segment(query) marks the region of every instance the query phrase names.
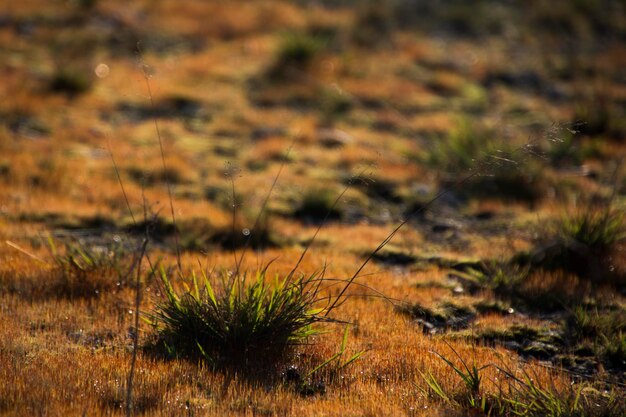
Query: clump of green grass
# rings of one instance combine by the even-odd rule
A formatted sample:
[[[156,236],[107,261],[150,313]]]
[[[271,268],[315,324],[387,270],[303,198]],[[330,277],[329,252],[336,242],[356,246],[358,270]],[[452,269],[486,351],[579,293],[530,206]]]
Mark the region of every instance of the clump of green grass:
[[[483,262],[475,267],[468,268],[464,271],[454,272],[466,281],[465,285],[474,291],[483,290],[491,291],[497,300],[503,300],[517,309],[521,309],[525,311],[559,311],[566,305],[581,301],[587,288],[574,275],[561,271],[546,271],[541,268],[533,268],[526,253],[521,253],[506,261]]]
[[[311,67],[315,60],[320,54],[324,48],[326,43],[322,38],[303,33],[299,33],[295,32],[284,35],[278,49],[276,57],[268,72],[269,78],[276,81],[294,78],[298,73],[308,71]]]
[[[488,268],[488,273],[479,275],[479,279],[484,286],[491,289],[496,293],[502,295],[511,295],[522,285],[528,277],[529,271],[525,268],[503,264],[496,264]]]
[[[624,240],[626,236],[626,225],[624,213],[624,209],[610,201],[600,205],[596,204],[588,204],[576,213],[566,215],[551,228],[547,228],[539,243],[532,253],[526,256],[518,256],[517,262],[524,262],[548,270],[561,270],[574,274],[586,282],[604,283],[622,285],[624,281],[624,274],[612,259],[615,251]]]
[[[626,311],[618,309],[608,311],[592,310],[581,307],[574,309],[563,323],[563,333],[570,347],[575,350],[589,350],[606,365],[610,368],[618,370],[626,370]]]
[[[483,261],[467,267],[462,271],[454,272],[466,281],[465,286],[471,289],[475,292],[478,290],[490,290],[499,297],[508,298],[515,297],[519,290],[527,280],[530,272],[529,268],[510,262]]]
[[[59,245],[50,238],[48,243],[52,261],[41,258],[14,244],[12,246],[46,266],[33,272],[27,272],[17,271],[11,274],[4,270],[0,275],[0,285],[4,291],[17,294],[26,299],[34,300],[57,299],[95,299],[106,293],[116,292],[126,287],[128,283],[128,277],[132,262],[123,244],[117,243],[110,245],[95,246],[79,241]]]
[[[461,120],[457,126],[448,137],[438,140],[431,148],[429,153],[426,157],[426,162],[430,165],[444,172],[453,173],[466,173],[471,169],[475,169],[480,161],[497,150],[493,140],[493,134],[474,125],[469,120]]]
[[[455,188],[455,192],[465,197],[484,198],[533,203],[540,199],[545,193],[546,185],[541,181],[542,171],[537,164],[524,163],[524,169],[520,169],[521,159],[525,158],[524,148],[513,149],[509,144],[501,143],[495,139],[495,132],[462,118],[449,136],[436,140],[424,158],[424,162],[442,173],[444,186]]]
[[[253,277],[246,274],[230,275],[224,273],[220,275],[220,286],[214,286],[205,274],[199,279],[193,274],[189,283],[183,283],[184,290],[177,291],[166,273],[162,271],[161,278],[166,299],[158,305],[155,316],[161,342],[166,346],[170,354],[203,358],[214,365],[221,366],[247,367],[251,365],[280,363],[292,346],[306,342],[307,338],[315,333],[314,324],[326,321],[327,309],[317,307],[322,276],[314,275],[303,277],[288,276],[284,278],[276,278],[271,284],[266,281],[266,270],[261,270]]]
[[[58,277],[54,290],[57,296],[63,296],[71,298],[89,298],[96,297],[105,291],[110,291],[118,288],[126,281],[125,277],[126,273],[125,269],[128,265],[128,253],[121,244],[116,244],[110,247],[88,245],[79,241],[74,243],[66,244],[64,250],[60,251],[50,239],[50,249],[57,267],[56,273]]]
[[[441,359],[460,377],[464,384],[465,388],[465,393],[460,395],[461,399],[458,399],[459,395],[448,394],[442,386],[432,374],[433,373],[422,374],[422,377],[430,389],[441,399],[450,404],[474,410],[488,411],[486,401],[487,397],[482,394],[481,387],[482,377],[480,373],[484,369],[492,365],[478,367],[474,361],[471,366],[461,357],[455,349],[448,345],[455,355],[461,361],[461,366],[458,366],[449,359],[437,352],[432,352]]]
[[[584,383],[573,384],[569,387],[557,388],[553,383],[547,386],[539,382],[540,378],[523,369],[519,372],[494,364],[479,366],[473,361],[471,365],[450,346],[462,365],[458,365],[439,353],[433,352],[448,365],[463,382],[463,390],[449,390],[430,372],[420,374],[428,387],[424,391],[455,409],[470,415],[502,416],[551,417],[622,416],[626,411],[626,405],[616,392],[607,392],[601,393]],[[485,392],[482,387],[483,376],[481,374],[483,370],[492,366],[497,368],[503,377],[499,379],[498,393]]]
[[[624,211],[619,209],[613,205],[609,204],[598,209],[591,206],[584,209],[578,213],[572,216],[567,216],[562,219],[560,226],[560,234],[565,243],[571,245],[583,245],[588,249],[592,251],[605,251],[615,244],[626,237]]]
[[[294,210],[293,215],[306,221],[316,223],[323,222],[326,220],[337,220],[341,218],[342,214],[341,210],[337,206],[336,196],[329,189],[309,189],[304,194],[296,209]]]
[[[90,75],[85,72],[70,68],[61,68],[53,75],[49,86],[51,91],[60,93],[64,93],[70,96],[76,96],[85,93],[91,89],[93,83]]]
[[[607,337],[602,349],[602,356],[606,364],[615,369],[624,370],[626,369],[626,331],[621,330],[618,334],[613,334]]]
[[[50,291],[60,297],[75,298],[94,298],[107,291],[113,291],[126,284],[127,269],[129,265],[127,252],[121,244],[116,244],[110,247],[89,245],[79,241],[65,246],[64,250],[60,250],[50,238],[49,245],[56,267],[52,272],[54,284]]]
[[[513,415],[538,416],[551,416],[555,417],[566,416],[585,416],[587,413],[581,401],[582,388],[559,391],[553,387],[542,387],[527,372],[523,372],[523,376],[519,377],[505,370],[504,372],[515,382],[519,390],[517,396],[506,397],[502,398],[499,406],[510,412],[506,414]]]

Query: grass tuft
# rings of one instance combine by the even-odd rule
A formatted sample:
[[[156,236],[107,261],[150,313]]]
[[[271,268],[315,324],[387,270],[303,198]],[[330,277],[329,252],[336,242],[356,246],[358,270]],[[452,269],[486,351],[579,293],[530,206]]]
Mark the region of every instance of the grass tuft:
[[[563,324],[563,333],[571,348],[578,351],[589,350],[609,368],[615,370],[626,371],[626,311],[618,308],[611,311],[592,310],[582,307],[578,307],[573,310]]]
[[[547,270],[559,270],[573,274],[585,282],[623,286],[626,276],[614,259],[626,235],[626,225],[624,214],[624,209],[611,202],[599,206],[590,204],[574,214],[565,216],[541,238],[541,241],[529,255],[517,257],[517,261]]]
[[[91,89],[92,85],[92,81],[89,74],[74,69],[62,68],[57,71],[52,78],[49,86],[51,91],[59,93],[64,93],[70,96],[76,96],[85,93]]]
[[[79,241],[71,244],[66,244],[63,250],[59,250],[52,240],[49,241],[50,248],[56,267],[47,283],[42,284],[38,292],[42,295],[52,295],[56,297],[73,299],[78,297],[87,299],[98,297],[103,293],[115,291],[126,285],[127,271],[129,265],[127,252],[121,244],[116,244],[110,247],[89,245]]]
[[[563,239],[573,245],[583,245],[590,250],[595,251],[605,251],[613,245],[626,237],[626,233],[623,210],[619,210],[611,205],[606,205],[608,206],[598,209],[590,207],[572,216],[564,217],[560,225],[560,231]]]
[[[297,217],[307,222],[316,223],[324,222],[326,220],[339,220],[343,214],[337,206],[333,192],[327,189],[308,189],[305,193],[301,201],[293,214]]]
[[[322,314],[326,309],[316,307],[321,276],[276,278],[272,283],[267,283],[265,270],[261,270],[253,277],[246,275],[235,276],[224,273],[220,275],[220,286],[215,287],[205,274],[199,279],[196,275],[192,275],[190,282],[183,283],[184,290],[177,292],[166,273],[162,270],[161,279],[164,289],[165,299],[157,308],[155,316],[161,342],[173,356],[202,358],[216,366],[246,367],[261,364],[277,364],[294,345],[302,343],[315,332],[312,325],[328,320]]]
[[[478,162],[497,150],[492,137],[492,133],[478,127],[468,120],[462,119],[450,136],[435,143],[426,158],[426,163],[444,172],[454,173],[461,172],[466,172],[476,168]]]
[[[278,49],[276,57],[268,72],[269,78],[276,81],[289,80],[310,69],[315,60],[320,54],[324,48],[326,43],[322,38],[303,33],[294,32],[284,35]]]
[[[420,374],[426,385],[425,392],[465,415],[548,417],[622,416],[626,409],[626,405],[616,392],[605,391],[601,393],[585,383],[573,383],[568,387],[558,387],[552,382],[547,384],[539,382],[540,378],[523,368],[517,372],[505,367],[489,364],[478,367],[474,361],[471,365],[450,346],[462,365],[457,365],[452,361],[439,353],[433,352],[448,365],[463,382],[464,390],[450,390],[430,372]],[[500,375],[498,383],[499,389],[497,393],[482,391],[483,376],[480,372],[494,366]]]

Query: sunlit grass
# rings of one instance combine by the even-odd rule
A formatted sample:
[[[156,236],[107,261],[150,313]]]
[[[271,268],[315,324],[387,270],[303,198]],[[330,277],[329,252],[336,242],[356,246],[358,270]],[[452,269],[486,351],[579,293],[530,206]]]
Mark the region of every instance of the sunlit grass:
[[[315,331],[313,327],[316,323],[327,321],[324,308],[319,308],[320,295],[318,291],[323,279],[321,276],[276,278],[273,283],[266,282],[265,271],[258,271],[255,278],[245,275],[221,275],[218,283],[211,283],[209,277],[204,276],[199,279],[194,275],[187,290],[179,293],[174,289],[170,280],[163,271],[161,278],[167,298],[157,308],[155,315],[162,342],[173,356],[184,355],[201,357],[215,365],[227,364],[231,366],[246,367],[261,363],[271,364],[284,359],[285,352],[295,345],[304,343]]]
[[[456,5],[403,2],[244,2],[98,1],[87,14],[78,1],[50,4],[37,0],[10,3],[0,26],[2,77],[0,120],[0,415],[123,415],[133,340],[140,340],[131,410],[132,415],[388,416],[477,415],[624,416],[622,377],[625,347],[623,325],[623,210],[619,205],[625,182],[614,172],[612,160],[624,154],[620,75],[623,47],[618,29],[625,18],[616,2],[575,2],[563,6],[540,0],[533,8],[520,3]],[[419,209],[440,192],[445,193],[420,216],[415,216],[346,292],[348,302],[330,316],[346,325],[325,324],[320,311],[402,216]],[[551,138],[558,146],[509,160],[508,148],[543,139],[552,124],[575,119],[588,122],[579,140]],[[166,282],[142,274],[139,312],[126,277],[137,254],[133,239],[144,235],[148,226],[151,265],[144,257],[141,271],[167,270]],[[294,146],[262,222],[251,230],[263,198],[291,142]],[[573,203],[577,196],[614,188],[616,205],[587,210]],[[468,323],[424,333],[424,315],[449,324],[461,312],[470,312]],[[306,275],[286,277],[328,212],[330,216],[298,268]],[[253,363],[258,359],[270,364],[271,373],[259,367],[254,378],[225,362]],[[350,189],[332,210],[337,193],[356,175],[376,182]],[[307,292],[325,264],[328,288]],[[162,166],[154,121],[159,124],[167,168]],[[109,153],[117,160],[126,193],[121,192]],[[556,212],[565,213],[553,228],[546,219]],[[171,186],[176,224],[171,220],[168,190]],[[413,315],[397,314],[397,307],[414,307]],[[115,237],[126,246],[119,252],[109,244]],[[271,263],[268,273],[243,275]],[[50,253],[47,235],[53,236],[58,251]],[[102,63],[110,69],[108,75],[93,72]],[[133,222],[129,207],[138,219],[144,215],[155,220]],[[153,108],[145,83],[152,86]],[[163,341],[156,356],[153,341]]]

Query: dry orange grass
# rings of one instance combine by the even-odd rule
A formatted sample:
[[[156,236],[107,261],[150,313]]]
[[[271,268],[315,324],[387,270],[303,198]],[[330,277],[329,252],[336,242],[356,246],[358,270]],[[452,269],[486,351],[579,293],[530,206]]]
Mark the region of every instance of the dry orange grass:
[[[370,413],[378,415],[430,415],[442,406],[432,398],[423,396],[425,385],[420,375],[428,371],[438,378],[443,386],[453,391],[459,388],[459,381],[446,365],[431,352],[438,352],[453,359],[452,349],[439,339],[425,336],[415,324],[395,314],[388,303],[354,298],[339,310],[341,317],[355,323],[349,336],[351,350],[367,349],[364,358],[341,372],[338,379],[331,378],[326,381],[326,395],[303,398],[287,386],[263,387],[238,377],[227,383],[223,374],[210,371],[201,365],[178,360],[162,361],[140,354],[134,399],[137,412],[152,415],[167,415],[185,412],[207,415],[318,415],[324,414],[359,415]],[[81,414],[98,415],[117,415],[123,412],[125,382],[128,369],[128,334],[133,312],[130,303],[131,294],[126,290],[116,294],[105,294],[99,299],[84,301],[49,300],[25,305],[18,296],[3,295],[2,347],[0,357],[4,382],[1,386],[4,411],[21,413],[55,415]],[[468,363],[493,364],[515,371],[521,364],[502,351],[469,346],[463,342],[450,341],[451,345]],[[303,366],[311,366],[332,355],[339,345],[340,331],[336,328],[329,334],[317,338],[315,345],[302,348]],[[525,364],[528,372],[533,372],[540,383],[566,386],[569,380],[543,368]],[[494,367],[484,370],[485,392],[496,392],[503,375]],[[389,289],[385,283],[394,279],[392,275],[384,274],[373,279],[385,292]],[[147,297],[144,308],[147,312],[155,298]],[[225,259],[215,259],[221,264],[228,262],[230,255],[224,253]],[[151,331],[144,325],[143,337]]]
[[[123,416],[132,347],[133,291],[129,282],[117,284],[117,275],[98,269],[81,275],[82,282],[69,282],[51,257],[46,236],[73,235],[70,229],[103,220],[113,226],[96,239],[98,246],[110,243],[107,233],[118,234],[131,246],[126,263],[135,253],[136,241],[124,231],[131,223],[126,197],[138,221],[143,218],[144,201],[166,226],[170,222],[167,177],[170,181],[179,229],[195,238],[231,227],[229,168],[242,168],[234,187],[243,200],[237,208],[242,227],[250,227],[293,139],[295,145],[270,202],[270,226],[281,244],[263,251],[248,250],[241,269],[252,272],[272,262],[268,277],[288,274],[317,227],[289,217],[305,190],[323,187],[340,191],[351,176],[359,174],[391,185],[410,198],[414,183],[436,187],[436,173],[418,163],[434,140],[445,140],[454,127],[455,113],[465,112],[465,87],[469,85],[487,98],[471,115],[488,127],[497,127],[519,114],[510,137],[521,144],[540,125],[549,126],[553,120],[570,120],[576,111],[567,99],[555,104],[541,95],[501,83],[489,89],[482,82],[495,69],[504,71],[509,63],[532,69],[543,68],[541,58],[529,49],[529,58],[512,63],[504,39],[440,41],[412,33],[396,33],[389,48],[374,50],[353,47],[341,32],[316,59],[313,69],[297,81],[258,92],[254,82],[265,75],[278,53],[283,31],[350,30],[355,12],[349,8],[331,10],[283,1],[259,2],[191,1],[183,7],[175,1],[97,2],[94,20],[110,18],[134,34],[174,45],[161,51],[147,47],[139,61],[101,45],[82,58],[91,88],[76,97],[51,92],[48,85],[61,59],[52,47],[73,38],[88,44],[99,30],[53,26],[79,14],[73,2],[55,3],[29,0],[4,3],[3,12],[17,23],[38,15],[31,36],[0,24],[0,97],[0,156],[0,414],[8,416]],[[519,376],[528,372],[542,388],[566,390],[574,380],[567,372],[523,359],[507,349],[480,346],[461,337],[475,331],[504,331],[514,325],[555,327],[555,323],[519,314],[480,316],[458,335],[430,335],[393,305],[415,304],[434,309],[448,301],[465,307],[495,296],[491,291],[452,295],[448,268],[422,263],[406,267],[372,262],[347,292],[349,299],[334,313],[336,318],[350,323],[347,356],[364,349],[363,357],[338,372],[332,364],[313,375],[311,382],[324,384],[325,393],[307,396],[278,376],[262,381],[212,370],[207,365],[180,359],[165,360],[142,350],[139,354],[133,396],[135,415],[280,416],[445,416],[470,412],[445,403],[429,389],[423,375],[432,374],[450,395],[460,396],[464,387],[457,375],[435,352],[459,364],[455,351],[469,364],[490,365],[482,371],[484,394],[511,393],[503,368]],[[388,248],[418,258],[438,257],[445,260],[504,259],[531,247],[533,230],[527,226],[562,214],[563,204],[547,198],[533,206],[475,199],[459,214],[461,226],[445,239],[427,226],[403,229]],[[298,270],[308,275],[326,267],[326,277],[348,279],[394,226],[377,224],[366,217],[357,221],[326,223]],[[190,99],[209,114],[206,119],[185,123],[176,115],[157,118],[168,171],[165,176],[153,117],[133,121],[120,104],[150,110],[150,98],[158,105],[174,96]],[[332,356],[340,347],[344,326],[331,324],[281,364],[296,366],[305,373]],[[317,108],[320,92],[328,87],[345,93],[353,106],[330,123],[352,139],[334,148],[320,145],[320,129],[329,127]],[[553,292],[587,296],[597,290],[577,277],[554,272],[533,273],[523,289],[530,294]],[[235,269],[238,255],[209,243],[199,251],[182,252],[183,271]],[[607,192],[595,179],[605,177],[606,156],[624,154],[622,141],[601,141],[602,155],[586,162],[597,177],[566,176],[570,189]],[[598,55],[593,71],[610,80],[624,59],[623,45],[612,45]],[[171,236],[153,236],[149,257],[167,268],[177,264]],[[501,218],[506,230],[489,234],[464,224],[467,217],[490,211]],[[161,297],[157,281],[145,282],[141,314],[148,319]],[[599,90],[618,103],[625,95],[623,85],[568,85],[562,91]],[[368,205],[367,189],[353,186],[340,204]],[[597,294],[617,306],[625,306],[624,298],[611,288]],[[139,341],[148,343],[156,330],[142,321]],[[612,255],[617,270],[625,270],[622,243]],[[102,79],[92,73],[98,63],[108,64],[110,73]],[[108,152],[111,148],[127,194],[122,192]],[[296,97],[309,103],[296,110],[282,102]],[[99,295],[79,296],[75,291],[95,286]],[[552,182],[564,174],[547,166],[546,175]],[[326,294],[337,295],[346,281],[327,288]],[[148,95],[142,64],[146,64],[152,96]],[[554,189],[552,194],[569,198],[568,190]],[[270,105],[254,104],[257,94]],[[221,200],[208,196],[214,187]]]

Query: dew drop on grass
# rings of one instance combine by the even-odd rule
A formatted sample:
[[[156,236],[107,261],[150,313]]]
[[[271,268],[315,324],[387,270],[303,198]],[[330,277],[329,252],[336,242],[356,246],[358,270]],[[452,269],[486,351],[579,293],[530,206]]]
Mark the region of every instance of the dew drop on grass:
[[[108,76],[110,72],[110,70],[109,66],[103,63],[99,63],[96,67],[94,71],[97,77],[102,78],[104,78]]]

